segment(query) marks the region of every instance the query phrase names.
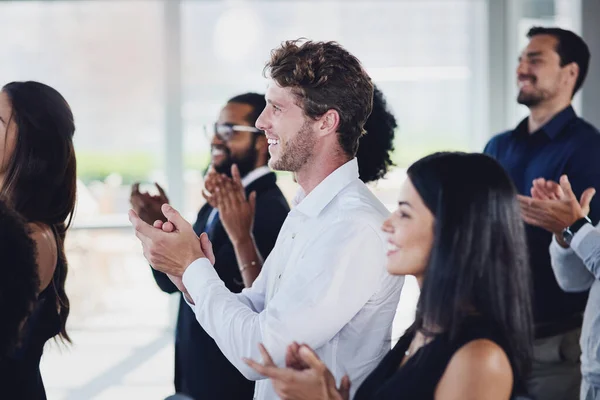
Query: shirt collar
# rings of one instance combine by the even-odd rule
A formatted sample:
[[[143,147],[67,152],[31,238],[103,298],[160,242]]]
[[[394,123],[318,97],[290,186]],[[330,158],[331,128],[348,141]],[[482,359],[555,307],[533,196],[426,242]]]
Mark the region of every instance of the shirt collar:
[[[571,105],[570,105],[561,111],[557,114],[549,121],[539,129],[534,134],[538,132],[543,132],[552,140],[556,138],[563,130],[563,129],[572,119],[577,117],[576,113]],[[526,118],[516,127],[515,132],[528,136],[528,118]]]
[[[293,201],[297,206],[296,210],[310,217],[317,217],[321,212],[337,195],[342,189],[355,180],[359,178],[358,164],[356,158],[354,158],[338,168],[328,176],[306,196],[300,187]]]
[[[241,183],[245,188],[255,181],[271,172],[270,168],[268,166],[264,165],[251,171],[241,179]]]

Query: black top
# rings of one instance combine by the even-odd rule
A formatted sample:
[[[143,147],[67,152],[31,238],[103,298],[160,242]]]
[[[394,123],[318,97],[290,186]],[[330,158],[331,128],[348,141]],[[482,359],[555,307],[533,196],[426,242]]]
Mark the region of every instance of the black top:
[[[26,322],[23,331],[21,344],[9,358],[0,362],[0,397],[10,399],[23,399],[46,400],[45,390],[40,372],[39,365],[45,343],[51,338],[60,333],[61,325],[56,306],[56,298],[55,289],[52,282],[45,290],[41,292],[32,313]]]
[[[254,391],[254,382],[246,379],[227,359],[222,353],[215,342],[198,323],[192,309],[181,298],[176,329],[175,352],[175,388],[178,393],[183,393],[197,400],[209,400],[216,399],[239,400],[252,399]],[[256,191],[256,209],[253,232],[256,243],[263,257],[267,257],[274,246],[281,227],[290,210],[285,198],[276,184],[276,177],[274,173],[270,173],[252,182],[246,189],[247,194]],[[216,220],[210,224],[207,233],[212,243],[216,259],[215,269],[229,290],[235,293],[239,292],[245,287],[238,267],[233,246],[217,214]],[[206,230],[207,222],[213,208],[207,204],[200,209],[194,228],[198,235]],[[155,280],[160,288],[167,293],[179,292],[166,275],[152,269]]]
[[[598,187],[600,182],[600,134],[594,127],[576,115],[573,108],[569,106],[558,114],[535,133],[528,134],[528,119],[523,120],[515,129],[496,136],[486,145],[484,152],[495,158],[505,168],[520,194],[529,196],[533,180],[541,177],[558,182],[561,174],[567,174],[577,198],[589,187]],[[534,296],[533,301],[536,337],[552,336],[581,326],[581,315],[584,311],[587,299],[587,293],[566,293],[558,286],[551,267],[549,249],[552,238],[552,234],[543,229],[527,225],[526,230],[532,272]],[[600,218],[600,196],[595,196],[591,204],[590,220],[596,225]]]
[[[415,399],[423,400],[434,399],[435,390],[446,369],[454,353],[469,342],[479,339],[489,339],[503,348],[507,352],[504,338],[500,335],[501,330],[495,329],[494,325],[479,317],[471,317],[464,322],[463,327],[454,340],[450,340],[449,334],[441,334],[437,336],[430,342],[419,349],[403,366],[399,367],[415,334],[415,330],[411,327],[407,331],[371,374],[367,378],[359,388],[354,399],[358,400]],[[522,382],[519,378],[514,382]]]

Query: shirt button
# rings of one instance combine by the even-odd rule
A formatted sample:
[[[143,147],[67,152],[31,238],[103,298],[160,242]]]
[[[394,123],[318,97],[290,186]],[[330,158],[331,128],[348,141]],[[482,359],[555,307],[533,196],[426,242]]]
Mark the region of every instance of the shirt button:
[[[296,233],[293,233],[292,235],[292,239],[295,239],[296,235]]]
[[[283,275],[279,274],[278,277],[278,279],[281,279],[281,276]]]

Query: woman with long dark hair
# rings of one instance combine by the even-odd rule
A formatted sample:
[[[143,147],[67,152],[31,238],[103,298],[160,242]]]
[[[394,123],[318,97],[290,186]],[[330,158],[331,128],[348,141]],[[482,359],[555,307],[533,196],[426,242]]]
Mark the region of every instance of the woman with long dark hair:
[[[67,101],[53,88],[37,82],[13,82],[5,85],[0,93],[0,198],[25,219],[32,231],[31,236],[36,245],[39,282],[38,295],[31,316],[26,320],[20,345],[8,360],[13,375],[10,379],[3,377],[2,393],[9,393],[15,398],[45,399],[45,392],[39,369],[39,364],[45,342],[50,338],[58,336],[66,341],[71,341],[65,329],[69,310],[69,301],[65,292],[65,281],[67,273],[67,262],[64,249],[65,234],[73,216],[76,193],[76,162],[73,144],[74,124],[73,115]]]
[[[422,289],[414,323],[380,364],[359,387],[354,399],[507,399],[522,392],[525,378],[529,370],[532,350],[532,323],[530,299],[530,281],[523,225],[514,187],[506,173],[496,161],[482,154],[438,153],[419,160],[408,169],[408,177],[401,190],[398,208],[382,226],[389,235],[388,271],[395,275],[414,275]],[[284,369],[273,364],[267,351],[261,346],[264,365],[251,360],[246,362],[261,374],[270,378],[282,399],[347,399],[350,381],[344,377],[338,390],[332,374],[309,347],[291,344]]]

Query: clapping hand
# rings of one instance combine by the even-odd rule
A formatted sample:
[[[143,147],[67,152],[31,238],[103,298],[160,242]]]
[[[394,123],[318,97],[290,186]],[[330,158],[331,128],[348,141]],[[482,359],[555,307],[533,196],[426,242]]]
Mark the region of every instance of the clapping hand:
[[[336,385],[335,379],[326,366],[309,346],[294,343],[288,347],[286,358],[286,368],[281,368],[277,366],[264,346],[260,343],[259,347],[263,360],[263,364],[247,359],[243,360],[248,365],[262,375],[271,379],[274,389],[282,400],[349,400],[350,382],[347,375],[343,377],[339,389]]]

